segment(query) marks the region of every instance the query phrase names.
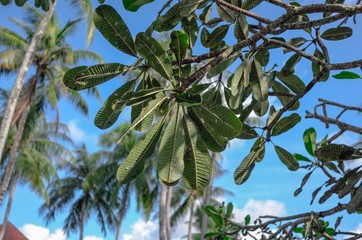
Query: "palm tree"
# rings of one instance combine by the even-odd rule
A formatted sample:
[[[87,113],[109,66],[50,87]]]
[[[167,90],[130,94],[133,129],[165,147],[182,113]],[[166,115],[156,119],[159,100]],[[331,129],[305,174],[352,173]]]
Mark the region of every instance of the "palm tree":
[[[102,62],[102,58],[97,54],[93,52],[85,50],[73,50],[70,45],[66,42],[66,37],[74,31],[75,27],[79,20],[71,21],[67,22],[64,27],[60,27],[60,24],[56,15],[53,15],[50,19],[45,31],[44,36],[37,50],[33,64],[36,73],[28,80],[23,89],[17,105],[15,114],[12,120],[13,124],[17,123],[18,127],[16,136],[12,149],[11,157],[6,170],[0,190],[0,204],[10,181],[10,177],[15,163],[15,156],[18,149],[26,121],[32,104],[39,106],[39,110],[48,107],[54,110],[57,116],[57,121],[59,121],[58,101],[63,96],[70,101],[84,114],[88,114],[88,107],[84,99],[78,92],[70,90],[64,86],[62,79],[64,74],[70,66],[77,63],[82,60],[94,60],[98,62]],[[16,72],[19,68],[21,64],[21,60],[28,47],[27,39],[31,39],[34,34],[34,30],[39,24],[42,18],[42,14],[35,8],[27,7],[28,15],[26,19],[29,23],[28,24],[16,19],[11,19],[26,32],[28,38],[24,38],[11,30],[0,26],[0,46],[8,47],[4,51],[0,52],[1,57],[0,64],[0,74]],[[100,98],[97,88],[88,89],[88,94],[94,95]]]
[[[125,133],[129,127],[129,123],[124,123],[111,131],[102,135],[99,141],[99,145],[106,149],[110,150],[102,153],[107,157],[110,164],[113,164],[113,173],[109,173],[111,178],[107,181],[110,183],[110,191],[117,195],[112,198],[114,199],[118,199],[118,204],[114,204],[115,206],[119,205],[116,215],[116,232],[115,239],[118,240],[120,237],[120,231],[122,226],[122,222],[129,208],[131,197],[131,192],[135,191],[137,198],[137,210],[142,212],[145,218],[148,219],[153,210],[158,194],[158,184],[153,174],[151,165],[147,166],[143,174],[134,181],[128,184],[122,185],[115,179],[116,171],[122,160],[125,159],[141,137],[131,130],[123,139],[121,143],[117,144],[119,137]]]
[[[0,240],[3,239],[8,219],[10,213],[16,185],[20,180],[20,183],[29,185],[31,189],[39,195],[47,199],[47,194],[46,189],[47,183],[53,179],[57,179],[56,166],[61,166],[66,159],[71,161],[72,153],[62,145],[54,141],[59,141],[71,143],[71,140],[68,136],[68,131],[65,125],[54,123],[47,123],[43,114],[42,116],[30,119],[37,119],[33,122],[27,123],[26,131],[22,140],[20,149],[17,155],[15,172],[13,173],[9,190],[9,196],[5,214],[4,213],[3,226],[0,231]],[[4,154],[5,158],[9,158],[9,154]],[[6,163],[7,159],[2,162]],[[8,141],[12,140],[10,137]]]
[[[40,214],[44,216],[47,224],[55,219],[56,214],[70,205],[70,209],[64,222],[63,229],[67,235],[68,233],[79,231],[79,239],[82,240],[84,235],[84,226],[91,215],[95,214],[97,220],[101,227],[101,230],[105,235],[107,226],[114,226],[115,222],[115,216],[113,213],[113,207],[110,203],[114,202],[108,198],[112,195],[107,187],[109,178],[109,172],[113,165],[105,164],[102,160],[102,155],[98,152],[91,154],[88,153],[85,145],[83,145],[74,151],[76,156],[74,162],[65,162],[64,169],[67,174],[64,178],[51,182],[49,186],[49,201],[46,201],[39,209]]]

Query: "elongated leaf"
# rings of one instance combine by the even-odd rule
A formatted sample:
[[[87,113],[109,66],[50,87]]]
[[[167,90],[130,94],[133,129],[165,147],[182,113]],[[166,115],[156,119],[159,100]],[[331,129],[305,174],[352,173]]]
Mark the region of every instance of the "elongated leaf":
[[[349,27],[343,26],[341,27],[335,28],[331,28],[327,30],[321,34],[321,38],[326,39],[324,40],[336,41],[348,38],[352,36],[352,29]]]
[[[272,87],[273,92],[282,93],[292,94],[292,92],[290,91],[283,85],[279,82],[275,81]],[[283,106],[284,106],[289,103],[292,98],[291,97],[281,96],[278,95],[277,97]],[[294,110],[298,109],[300,105],[299,101],[298,101],[288,110]]]
[[[263,0],[245,0],[244,2],[243,0],[242,8],[246,10],[250,10],[255,7],[259,5],[262,1],[263,3]]]
[[[179,8],[179,4],[177,3],[168,10],[164,15],[159,17],[154,21],[153,26],[155,30],[159,32],[168,31],[174,28],[180,21],[181,20]]]
[[[125,9],[132,12],[136,12],[139,8],[146,4],[153,2],[155,0],[122,0],[123,4]]]
[[[213,103],[214,102],[203,101],[202,105],[194,107],[195,110],[198,114],[204,121],[208,123],[221,135],[231,139],[237,136],[241,132],[242,126],[240,121],[232,111],[225,107],[221,105]]]
[[[89,67],[83,66],[76,67],[67,71],[63,78],[64,84],[68,87],[74,90],[81,90],[96,86],[109,80],[123,73],[128,70],[127,66],[117,63],[109,63],[107,64],[100,64]]]
[[[124,94],[129,91],[132,90],[135,84],[135,80],[133,80],[126,83],[119,88],[110,95],[104,103],[100,110],[97,113],[94,122],[97,127],[101,129],[105,129],[111,126],[117,121],[118,117],[126,105],[125,103],[121,108],[120,105],[117,109],[113,109],[112,107],[115,101],[121,99]]]
[[[257,101],[262,102],[268,99],[268,85],[261,66],[259,62],[255,59],[252,63],[250,72],[249,76],[249,80],[252,87],[253,96]]]
[[[251,173],[254,167],[256,162],[260,162],[264,157],[265,153],[265,142],[260,143],[259,138],[254,144],[253,148],[252,148],[247,156],[243,159],[241,163],[235,171],[234,174],[234,179],[235,183],[239,185],[243,183],[247,180]]]
[[[134,148],[133,148],[128,156],[122,163],[118,169],[116,174],[117,179],[121,184],[125,184],[129,183],[133,180],[142,172],[144,168],[145,162],[152,154],[162,131],[162,128],[164,124],[165,118],[163,118],[152,127],[145,137],[145,138],[138,142]]]
[[[275,150],[280,160],[281,160],[283,164],[285,164],[290,171],[295,171],[299,168],[299,164],[297,160],[295,159],[293,155],[283,148],[280,147],[275,145]]]
[[[180,3],[179,10],[180,8],[180,15],[184,17],[186,17],[190,15],[190,13],[194,12],[198,7],[199,5],[205,1],[206,0],[182,0]]]
[[[207,187],[210,181],[211,175],[211,162],[210,158],[209,153],[201,137],[198,133],[196,128],[191,120],[190,121],[185,115],[183,121],[183,125],[185,136],[185,146],[186,146],[184,159],[185,165],[184,173],[183,173],[185,184],[191,188],[196,190],[201,189]]]
[[[165,90],[164,89],[163,87],[153,87],[155,88],[146,89],[142,89],[135,92],[130,91],[123,95],[121,99],[121,102],[123,102],[127,104],[128,106],[132,106],[140,104],[145,101],[146,101],[155,95]]]
[[[303,139],[305,147],[307,151],[311,156],[315,156],[314,151],[315,153],[316,147],[316,132],[314,128],[310,128],[306,130],[305,131],[303,135]]]
[[[341,71],[340,73],[332,76],[333,78],[338,79],[362,79],[362,77],[359,75],[353,72],[347,71]]]
[[[182,119],[179,107],[177,107],[177,111],[172,117],[170,121],[167,125],[166,129],[161,140],[159,153],[157,156],[157,171],[159,179],[166,184],[171,185],[175,184],[182,176],[184,168],[184,149],[185,145],[184,142],[184,138],[182,128]]]
[[[123,52],[132,56],[138,56],[135,49],[135,45],[131,34],[127,26],[121,17],[114,8],[108,5],[101,5],[95,9],[95,12],[93,16],[93,20],[96,27],[112,46]]]
[[[191,18],[189,21],[186,17],[181,20],[182,24],[182,31],[186,33],[189,39],[189,47],[192,49],[196,41],[198,34],[199,28],[197,23],[195,17],[191,17]]]
[[[227,34],[229,27],[229,25],[223,25],[218,27],[214,30],[214,31],[207,35],[206,39],[204,39],[203,44],[205,47],[210,48],[217,47]],[[206,28],[204,28],[203,32],[207,31]]]
[[[286,76],[280,72],[278,72],[276,76],[279,79],[290,89],[295,93],[298,94],[302,92],[305,88],[305,84],[304,83],[298,76],[294,74],[287,76]]]
[[[248,37],[249,33],[249,26],[244,15],[240,15],[236,20],[236,22],[234,28],[234,34],[235,38],[239,41],[245,40]]]
[[[133,129],[150,115],[154,113],[168,97],[163,94],[158,94],[155,99],[149,102],[147,107],[143,109],[142,110],[138,117],[131,123],[127,131],[123,134],[118,142],[122,141],[123,137],[131,130]]]
[[[173,75],[172,68],[170,61],[165,51],[159,43],[154,38],[149,36],[144,33],[138,33],[136,37],[136,49],[139,54],[147,60],[149,65],[156,71],[166,79],[171,80]]]
[[[189,46],[188,38],[187,34],[184,33],[180,31],[174,31],[171,33],[171,37],[170,48],[175,55],[179,65],[180,67],[182,62],[186,54],[186,51]]]
[[[211,151],[215,152],[219,152],[223,151],[226,147],[228,142],[227,138],[217,133],[215,129],[208,123],[202,120],[198,113],[191,108],[189,109],[188,110],[188,114],[195,124],[198,129],[201,136],[204,140],[207,148]]]
[[[290,115],[281,119],[281,120],[277,122],[273,129],[272,134],[272,136],[276,136],[281,134],[291,129],[292,128],[301,121],[301,118],[299,114],[295,113],[294,113]]]

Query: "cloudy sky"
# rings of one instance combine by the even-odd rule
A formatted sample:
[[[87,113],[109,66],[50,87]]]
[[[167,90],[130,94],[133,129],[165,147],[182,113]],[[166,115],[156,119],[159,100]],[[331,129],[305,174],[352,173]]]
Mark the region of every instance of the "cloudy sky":
[[[298,198],[293,197],[294,190],[299,187],[301,180],[306,172],[302,170],[292,173],[278,160],[271,144],[266,146],[266,156],[263,162],[257,165],[248,182],[240,186],[235,185],[232,175],[234,171],[248,152],[253,142],[249,141],[233,140],[229,147],[223,154],[222,166],[229,172],[224,176],[216,180],[215,185],[220,186],[234,192],[234,196],[228,196],[222,199],[226,202],[233,202],[235,206],[235,219],[242,221],[248,213],[254,219],[261,215],[273,215],[280,216],[299,213],[312,210],[317,211],[328,209],[336,203],[337,199],[332,199],[321,206],[316,203],[309,207],[312,191],[319,186],[321,179],[325,179],[323,174],[319,173],[314,174]],[[37,210],[44,200],[33,194],[26,185],[17,187],[10,221],[17,227],[31,240],[53,240],[78,239],[76,233],[66,237],[61,229],[66,211],[58,216],[55,221],[46,226],[44,220],[39,217]],[[98,148],[97,143],[99,134],[104,133],[93,125],[93,119],[96,113],[101,106],[101,102],[89,98],[90,116],[87,118],[74,111],[68,103],[61,103],[61,121],[67,124],[74,141],[79,144],[86,143],[89,150],[95,152]],[[360,90],[362,86],[361,81],[348,81],[344,82],[331,79],[328,83],[318,85],[306,98],[301,101],[302,106],[299,112],[303,117],[306,110],[312,111],[319,97],[346,104],[361,105]],[[158,224],[156,220],[145,222],[135,211],[135,204],[131,204],[131,209],[125,220],[122,235],[122,240],[141,240],[156,239],[158,235]],[[318,139],[320,140],[327,134],[331,134],[338,132],[336,128],[325,130],[323,124],[312,120],[307,120],[299,124],[296,128],[282,136],[274,137],[274,142],[294,153],[300,153],[306,155],[303,145],[302,136],[304,130],[312,126],[318,129]],[[156,14],[163,1],[156,1],[136,13],[125,12],[120,1],[106,0],[119,11],[128,25],[133,35],[144,30]],[[354,59],[361,56],[361,49],[355,49],[356,43],[355,39],[362,39],[362,27],[354,27],[354,38],[343,41],[343,48],[332,42],[333,51],[330,56],[338,62],[350,59]],[[128,65],[132,60],[112,47],[96,32],[92,50],[102,54],[107,62],[120,62]],[[6,19],[11,16],[19,18],[23,15],[22,9],[12,6],[0,6],[0,24],[18,30]],[[102,240],[114,238],[114,233],[109,232],[106,236],[102,235],[95,221],[91,219],[87,224],[85,230],[86,240]],[[362,232],[362,221],[357,215],[346,216],[342,226],[344,230],[354,230]],[[122,83],[122,78],[117,78],[100,86],[103,100],[117,87]],[[59,17],[64,22],[77,16],[63,1],[59,1],[57,8],[58,12],[63,14]],[[84,31],[81,27],[73,38],[69,39],[74,49],[85,48]],[[311,79],[310,63],[305,63],[297,66],[296,72],[307,82]],[[180,221],[173,230],[173,239],[179,239],[187,233],[186,219]],[[345,134],[338,141],[348,144],[352,144],[360,138],[352,134]],[[284,55],[274,52],[277,56],[272,59],[281,68],[290,55]],[[9,76],[5,78],[0,78],[0,86],[9,88],[15,76]],[[121,116],[117,124],[129,120],[129,108]],[[349,120],[356,123],[360,120],[360,116],[351,115]],[[5,206],[0,207],[0,217],[3,216]],[[338,93],[348,90],[348,96]],[[361,24],[362,20],[360,16],[357,23]],[[280,106],[278,102],[274,101],[276,107]]]

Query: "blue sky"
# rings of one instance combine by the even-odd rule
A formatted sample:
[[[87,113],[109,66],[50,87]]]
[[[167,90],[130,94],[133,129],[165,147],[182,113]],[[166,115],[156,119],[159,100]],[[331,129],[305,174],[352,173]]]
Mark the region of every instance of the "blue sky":
[[[234,192],[235,196],[227,196],[223,200],[233,202],[236,208],[236,219],[242,220],[247,213],[255,217],[261,214],[278,215],[295,214],[311,210],[316,211],[327,209],[334,206],[337,199],[328,200],[322,207],[317,203],[309,205],[312,191],[321,184],[321,179],[325,179],[321,173],[314,174],[304,188],[303,192],[297,198],[293,197],[294,190],[299,187],[302,178],[306,172],[302,170],[290,173],[278,159],[271,144],[266,145],[266,156],[263,162],[257,165],[248,181],[241,186],[235,185],[232,175],[236,168],[249,151],[253,141],[233,140],[228,148],[223,154],[223,166],[228,172],[225,176],[216,180],[215,185],[220,186]],[[25,186],[19,186],[16,191],[10,221],[27,235],[30,240],[52,240],[77,239],[79,235],[73,234],[65,238],[60,230],[65,215],[60,213],[54,222],[46,226],[44,221],[39,217],[37,211],[43,200],[36,196]],[[361,95],[362,81],[358,80],[344,81],[331,79],[327,82],[319,84],[301,101],[301,107],[298,111],[303,118],[306,110],[312,111],[319,97],[349,105],[361,105],[362,101]],[[89,151],[97,150],[98,135],[104,132],[93,125],[93,118],[102,104],[94,99],[89,99],[90,111],[89,119],[84,117],[72,109],[70,105],[64,102],[61,105],[61,121],[67,124],[74,140],[79,144],[86,142]],[[316,127],[319,141],[327,134],[337,133],[337,128],[324,129],[324,125],[316,120],[304,120],[294,128],[281,136],[273,138],[274,143],[283,147],[294,153],[307,154],[303,147],[302,134],[306,128]],[[124,10],[120,1],[105,1],[115,7],[128,25],[133,36],[144,30],[155,17],[163,2],[157,1],[142,8],[136,13],[131,13]],[[134,214],[134,203],[126,218],[122,232],[124,240],[135,239],[133,240],[152,239],[157,235],[157,221],[144,222],[138,214]],[[340,42],[328,42],[332,61],[341,62],[361,58],[362,51],[358,44],[358,40],[362,39],[362,28],[357,25],[352,27],[354,31],[353,37]],[[101,54],[107,63],[114,62],[130,64],[134,59],[116,50],[96,31],[94,42],[90,49]],[[7,17],[22,18],[23,9],[13,6],[0,6],[0,24],[18,31],[7,19]],[[95,223],[92,219],[87,224],[85,230],[86,240],[114,239],[113,233],[109,232],[105,238]],[[63,22],[78,16],[64,1],[59,1],[57,8],[58,15]],[[119,86],[123,83],[123,78],[117,78],[99,86],[104,100]],[[362,218],[356,215],[352,215],[345,218],[341,226],[345,230],[353,230],[359,228],[362,232]],[[68,41],[72,43],[73,49],[85,49],[85,31],[82,24],[78,31]],[[310,63],[305,61],[297,66],[296,71],[306,84],[311,80],[311,68]],[[291,54],[282,54],[279,49],[272,52],[271,64],[276,63],[280,69]],[[354,144],[360,137],[352,134],[345,134],[338,140],[346,144]],[[9,88],[16,76],[0,77],[0,86]],[[180,223],[174,231],[174,238],[184,236],[186,229],[186,224]],[[349,114],[345,120],[357,125],[361,122],[361,115]],[[129,110],[123,113],[117,123],[129,120]],[[3,216],[5,206],[0,207],[0,217]],[[301,33],[296,32],[291,35],[285,35],[287,39]],[[276,100],[272,103],[278,108],[281,104]],[[265,8],[260,8],[256,10],[265,14]],[[361,25],[362,18],[358,16],[357,21]],[[94,1],[94,6],[99,5]]]

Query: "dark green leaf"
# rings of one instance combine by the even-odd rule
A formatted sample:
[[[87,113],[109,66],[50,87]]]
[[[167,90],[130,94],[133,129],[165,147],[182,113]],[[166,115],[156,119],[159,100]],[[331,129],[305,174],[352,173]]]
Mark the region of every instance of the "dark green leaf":
[[[181,66],[182,61],[184,58],[185,57],[187,48],[189,47],[188,38],[187,34],[184,33],[180,31],[174,31],[171,33],[171,37],[170,48],[175,55],[178,62],[179,66]]]
[[[161,140],[159,153],[157,156],[157,174],[160,180],[166,184],[171,185],[175,184],[182,176],[184,168],[184,149],[185,145],[181,122],[181,115],[180,110],[181,110],[178,106],[175,114],[174,112],[166,128]]]
[[[285,164],[290,171],[295,171],[299,168],[299,164],[297,160],[295,159],[293,155],[283,148],[276,145],[274,146],[275,150],[279,158],[282,162],[284,164]]]
[[[127,158],[123,161],[121,165],[117,171],[117,179],[121,184],[125,184],[129,183],[137,177],[143,170],[145,165],[145,161],[151,156],[154,151],[157,142],[160,136],[165,120],[165,116],[164,119],[159,120],[151,129],[147,134],[144,139],[138,142],[131,151]]]
[[[299,114],[295,113],[283,118],[276,123],[274,127],[272,132],[272,136],[276,136],[281,134],[291,129],[292,128],[301,121],[301,118]]]
[[[144,33],[138,33],[136,37],[136,49],[139,54],[147,60],[149,65],[156,71],[166,79],[171,80],[173,75],[172,68],[170,61],[165,51],[162,47],[159,42],[152,37],[149,36]]]
[[[110,95],[104,103],[100,110],[97,113],[94,122],[97,127],[101,129],[105,129],[111,126],[117,121],[118,117],[126,105],[127,104],[123,104],[122,107],[120,106],[116,109],[112,108],[114,102],[122,98],[123,95],[127,92],[132,90],[135,84],[135,80],[133,80],[126,83],[119,88]]]
[[[96,86],[109,80],[123,73],[128,70],[128,66],[123,65],[118,63],[109,63],[107,64],[100,64],[89,67],[83,66],[76,67],[71,69],[67,71],[63,78],[64,84],[68,87],[74,90],[81,90]]]
[[[93,20],[96,27],[112,46],[123,52],[132,56],[138,56],[135,49],[135,45],[131,34],[127,26],[121,17],[114,8],[108,5],[101,5],[95,9],[95,13],[93,15]]]
[[[311,156],[315,156],[314,153],[314,152],[316,149],[316,132],[314,128],[310,128],[306,130],[305,131],[303,135],[303,139],[305,147],[305,148],[307,151]]]
[[[336,41],[348,38],[352,36],[352,29],[349,27],[344,26],[336,28],[331,28],[327,30],[321,34],[321,37],[326,40]]]
[[[135,12],[141,7],[146,4],[153,2],[155,0],[122,0],[123,4],[125,9],[129,11]]]
[[[338,79],[361,79],[362,77],[359,75],[353,72],[347,71],[343,71],[338,74],[334,75],[332,75],[333,78]]]
[[[196,190],[205,188],[209,184],[211,175],[211,162],[208,150],[207,149],[202,138],[198,133],[196,128],[191,120],[184,116],[183,124],[185,136],[185,154],[184,159],[185,165],[185,169],[183,174],[184,178],[185,184],[191,188]]]

